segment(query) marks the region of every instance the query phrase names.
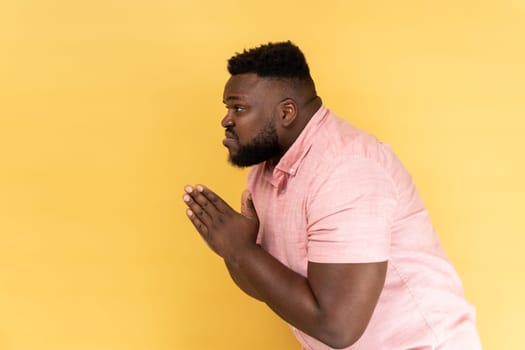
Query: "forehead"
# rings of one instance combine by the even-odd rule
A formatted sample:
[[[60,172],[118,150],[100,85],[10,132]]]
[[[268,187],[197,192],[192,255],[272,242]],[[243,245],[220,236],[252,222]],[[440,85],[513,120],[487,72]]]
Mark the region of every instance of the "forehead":
[[[226,83],[224,90],[223,98],[225,102],[232,99],[249,99],[255,97],[261,98],[262,97],[268,97],[272,95],[277,91],[278,83],[273,79],[260,77],[254,73],[248,73],[244,74],[232,75]]]

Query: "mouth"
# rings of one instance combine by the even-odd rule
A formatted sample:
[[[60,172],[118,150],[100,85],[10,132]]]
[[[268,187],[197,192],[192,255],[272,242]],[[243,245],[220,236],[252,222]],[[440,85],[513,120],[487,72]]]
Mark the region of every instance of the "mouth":
[[[231,145],[235,145],[238,144],[238,138],[233,132],[226,130],[225,133],[225,138],[223,141],[223,145],[227,146]]]

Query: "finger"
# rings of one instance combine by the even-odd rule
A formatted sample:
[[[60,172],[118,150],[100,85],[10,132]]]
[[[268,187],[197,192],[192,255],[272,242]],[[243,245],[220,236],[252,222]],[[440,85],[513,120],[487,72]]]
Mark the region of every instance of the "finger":
[[[201,211],[205,213],[210,219],[210,220],[214,220],[216,218],[221,214],[215,206],[201,191],[197,190],[197,185],[195,188],[191,186],[186,186],[185,189],[187,195],[191,197],[192,202],[199,206],[199,211],[195,211],[195,213],[202,216]],[[202,190],[204,188],[201,186],[198,187]],[[208,224],[209,222],[205,222]]]
[[[251,193],[247,189],[243,191],[241,198],[241,214],[249,218],[257,218],[257,214],[252,200]]]
[[[196,187],[196,191],[204,196],[219,212],[224,213],[229,210],[233,210],[224,200],[208,188],[202,185],[197,185]]]
[[[193,225],[202,237],[207,241],[209,236],[209,232],[207,227],[195,214],[192,210],[188,208],[186,211],[186,213]]]
[[[205,209],[188,194],[184,194],[183,199],[186,204],[191,211],[194,216],[198,218],[201,223],[209,227],[211,224],[212,220],[211,216],[207,213]]]

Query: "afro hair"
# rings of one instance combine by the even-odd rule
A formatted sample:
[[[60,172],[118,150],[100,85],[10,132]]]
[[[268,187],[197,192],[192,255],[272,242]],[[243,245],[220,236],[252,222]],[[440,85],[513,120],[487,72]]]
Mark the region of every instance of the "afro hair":
[[[236,54],[228,60],[228,70],[231,75],[250,73],[254,73],[261,77],[282,78],[311,82],[312,80],[307,62],[303,54],[299,48],[290,41],[285,42],[269,43]]]

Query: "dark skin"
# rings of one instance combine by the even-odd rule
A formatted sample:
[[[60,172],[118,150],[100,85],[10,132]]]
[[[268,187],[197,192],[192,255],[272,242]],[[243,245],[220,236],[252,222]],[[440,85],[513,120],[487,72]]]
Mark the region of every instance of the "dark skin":
[[[215,193],[203,185],[185,187],[184,201],[188,207],[187,216],[211,249],[222,257],[235,283],[248,294],[264,302],[285,321],[333,348],[345,348],[356,342],[366,329],[384,284],[388,262],[353,264],[333,264],[309,262],[306,277],[294,272],[256,244],[259,221],[248,191],[244,191],[241,201],[241,214],[235,211]],[[230,153],[237,151],[240,145],[248,143],[267,122],[274,122],[283,154],[292,144],[322,103],[310,87],[290,89],[281,81],[258,77],[254,74],[242,74],[231,77],[224,90],[224,101],[229,111],[221,123],[224,127],[231,126],[238,137],[238,141],[231,138],[224,141]],[[276,165],[282,154],[278,154],[271,161]]]

